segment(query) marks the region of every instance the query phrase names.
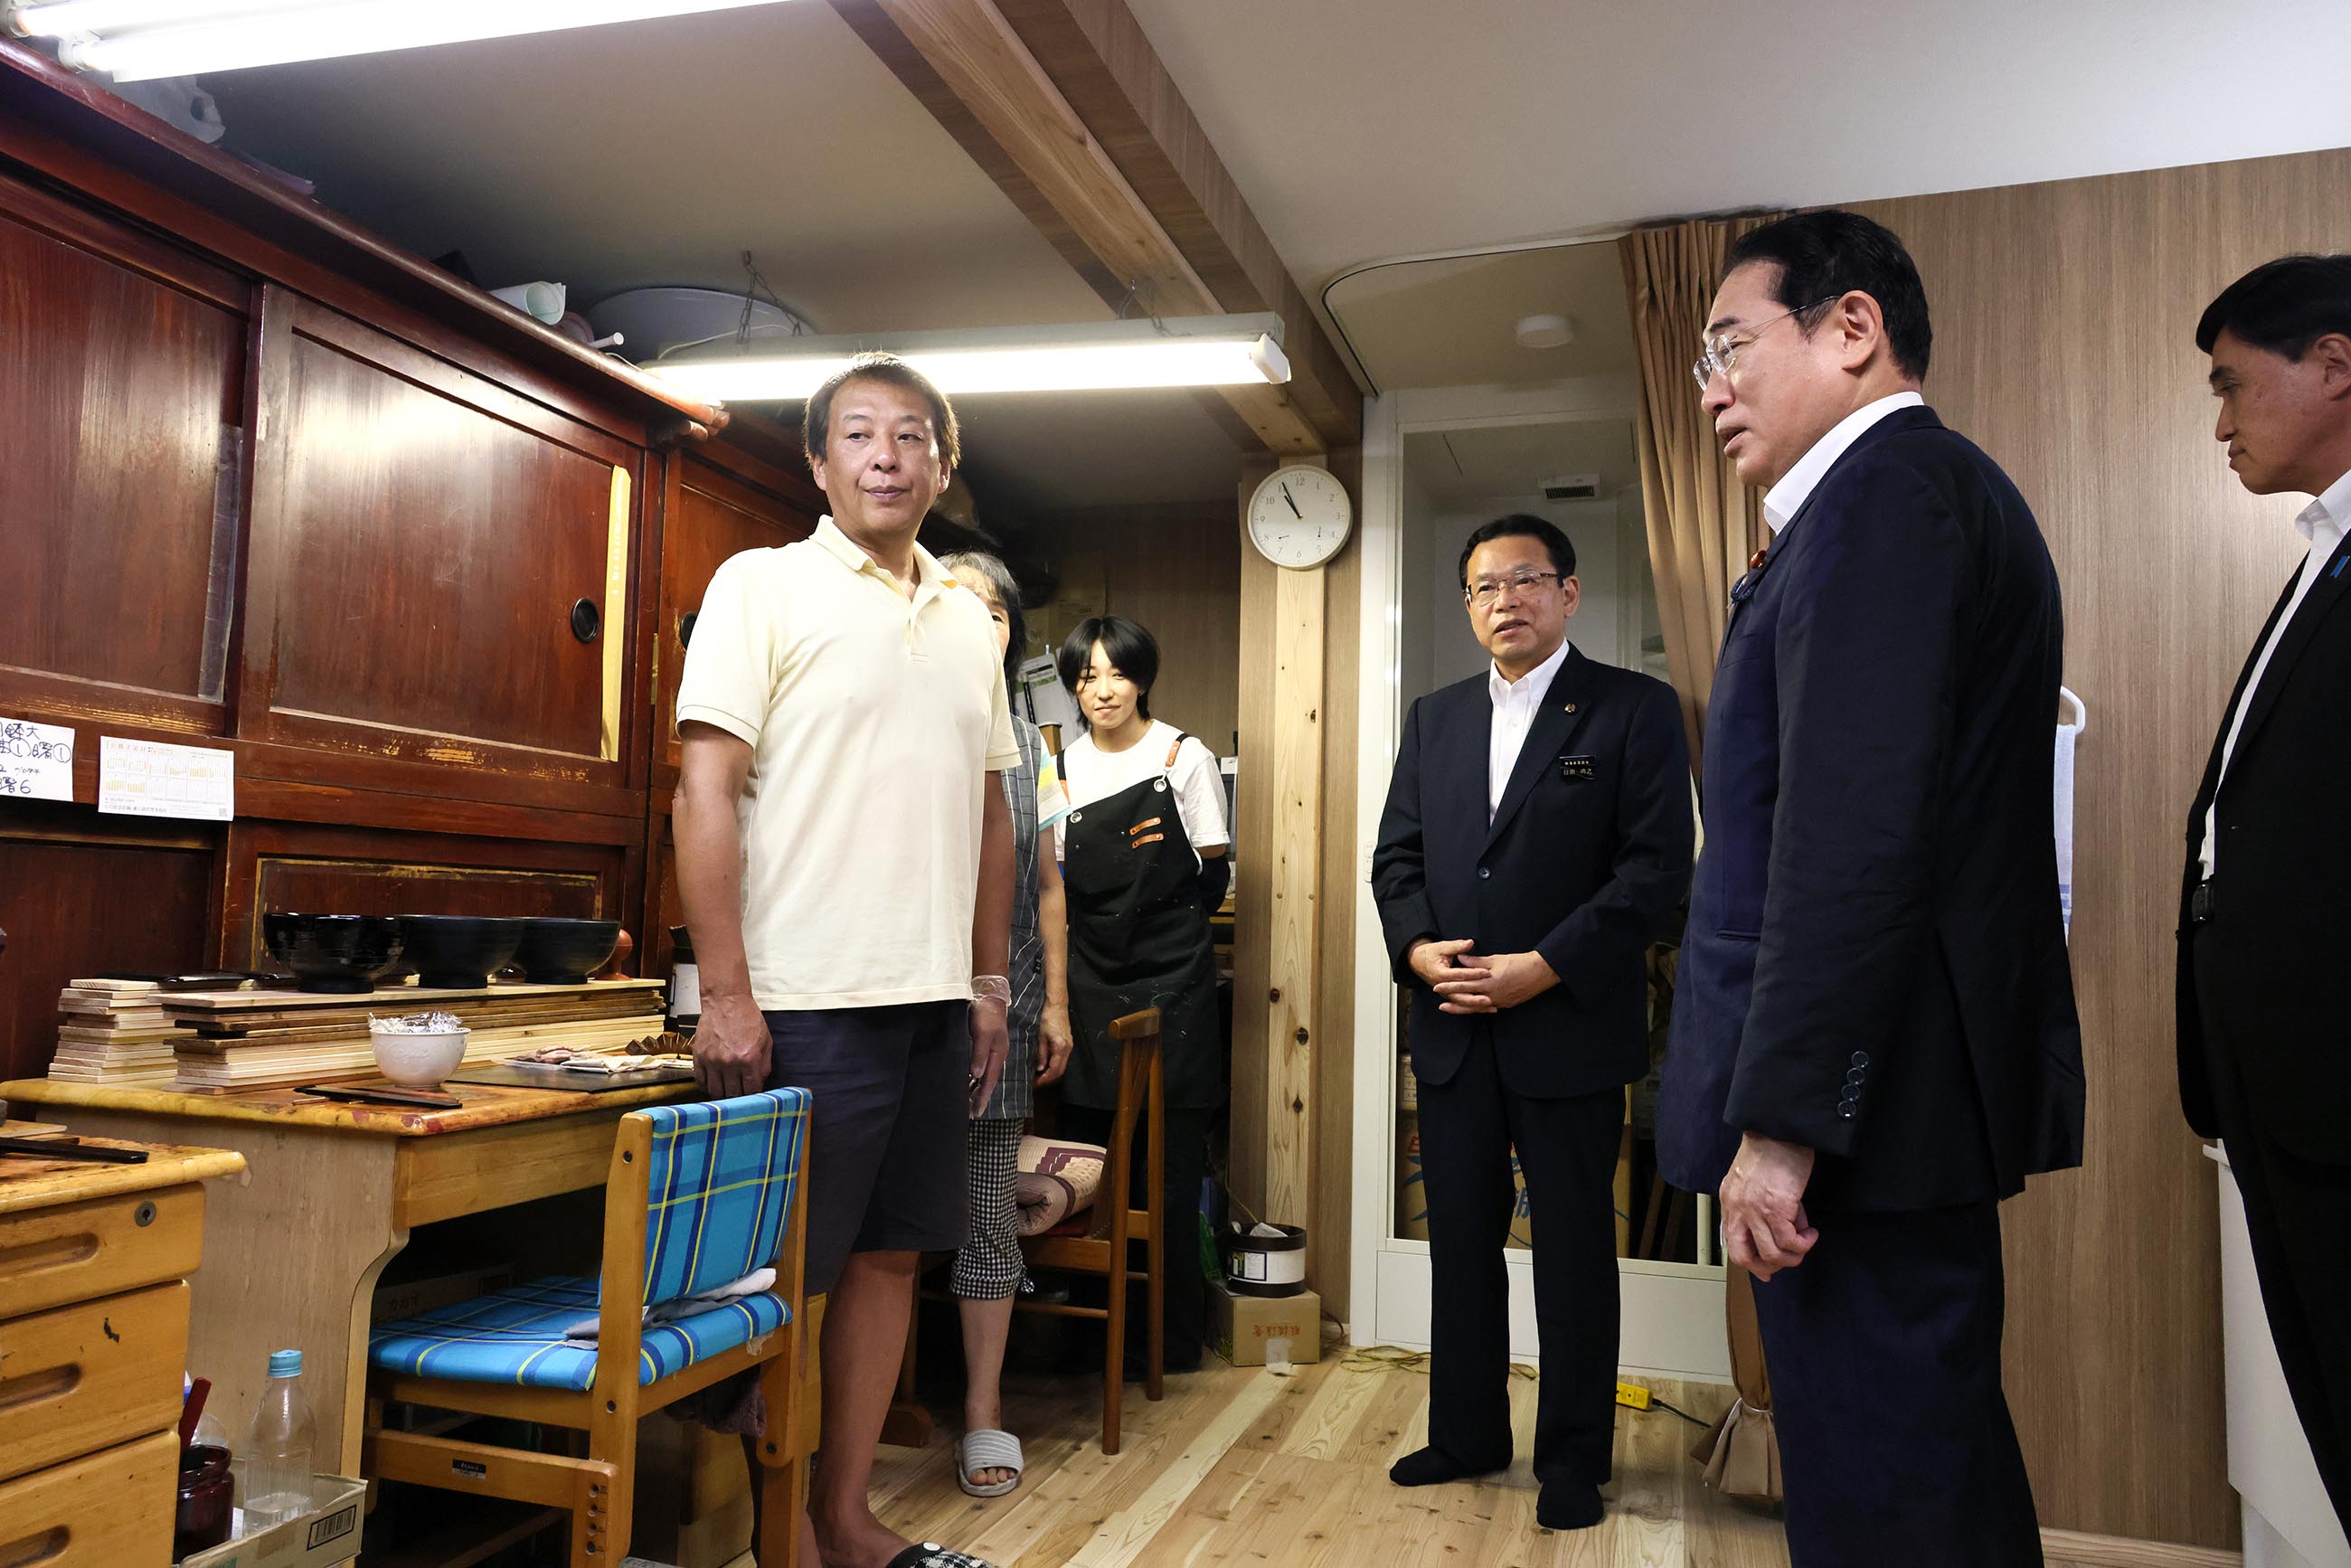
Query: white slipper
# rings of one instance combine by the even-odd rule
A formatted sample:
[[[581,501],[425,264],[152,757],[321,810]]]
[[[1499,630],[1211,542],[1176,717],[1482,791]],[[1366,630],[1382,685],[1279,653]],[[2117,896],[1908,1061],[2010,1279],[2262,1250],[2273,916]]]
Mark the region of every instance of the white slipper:
[[[994,1498],[1008,1494],[1019,1487],[1025,1462],[1020,1441],[1010,1433],[997,1429],[979,1429],[967,1433],[957,1444],[957,1480],[962,1490],[976,1498]],[[971,1479],[976,1472],[995,1468],[1014,1471],[1010,1479],[984,1485]]]

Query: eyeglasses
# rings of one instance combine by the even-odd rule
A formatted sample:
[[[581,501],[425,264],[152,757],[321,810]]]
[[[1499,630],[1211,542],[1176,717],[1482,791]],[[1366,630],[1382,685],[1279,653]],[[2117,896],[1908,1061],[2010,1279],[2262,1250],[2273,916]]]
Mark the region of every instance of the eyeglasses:
[[[1497,602],[1501,593],[1507,590],[1515,597],[1531,593],[1546,581],[1562,581],[1562,573],[1526,570],[1518,572],[1506,579],[1480,579],[1465,588],[1465,598],[1481,611],[1489,608]]]
[[[1842,297],[1831,295],[1792,308],[1761,323],[1742,337],[1734,338],[1728,334],[1718,334],[1707,342],[1701,354],[1691,367],[1694,377],[1702,392],[1708,387],[1714,375],[1719,373],[1728,379],[1735,367],[1739,351],[1752,342],[1770,326]]]

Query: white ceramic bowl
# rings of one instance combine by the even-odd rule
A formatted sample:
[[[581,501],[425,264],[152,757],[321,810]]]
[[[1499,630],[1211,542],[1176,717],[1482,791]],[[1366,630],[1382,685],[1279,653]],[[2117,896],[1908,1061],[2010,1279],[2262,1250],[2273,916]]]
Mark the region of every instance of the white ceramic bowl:
[[[463,1062],[470,1030],[463,1029],[438,1032],[412,1032],[371,1031],[374,1060],[384,1077],[402,1087],[424,1090],[436,1088]]]

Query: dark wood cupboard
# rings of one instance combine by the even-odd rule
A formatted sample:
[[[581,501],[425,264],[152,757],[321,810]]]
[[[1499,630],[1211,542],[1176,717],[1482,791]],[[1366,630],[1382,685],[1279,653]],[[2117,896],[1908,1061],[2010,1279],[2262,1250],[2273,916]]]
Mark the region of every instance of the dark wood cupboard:
[[[256,964],[261,915],[277,909],[602,915],[636,932],[639,967],[657,973],[676,914],[666,855],[683,622],[726,555],[805,537],[822,507],[779,432],[709,441],[726,417],[583,350],[0,38],[0,716],[74,728],[74,801],[0,801],[0,1078],[43,1072],[54,1042],[56,990],[76,974]],[[105,736],[214,747],[235,754],[235,820],[188,822],[97,813],[97,758]]]

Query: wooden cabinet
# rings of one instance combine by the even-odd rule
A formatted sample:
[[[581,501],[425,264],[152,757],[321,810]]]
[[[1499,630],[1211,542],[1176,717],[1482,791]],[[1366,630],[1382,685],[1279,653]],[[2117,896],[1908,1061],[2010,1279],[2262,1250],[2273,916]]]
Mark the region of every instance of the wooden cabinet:
[[[75,730],[73,802],[0,801],[0,1078],[42,1074],[55,1045],[57,991],[89,973],[258,966],[260,915],[270,911],[580,915],[620,918],[635,935],[641,973],[666,967],[668,800],[677,758],[669,725],[684,650],[680,625],[726,555],[805,537],[823,507],[783,432],[764,428],[746,446],[695,445],[725,418],[564,339],[0,37],[0,714]],[[105,737],[201,744],[235,754],[235,819],[226,823],[97,814],[98,760]]]
[[[74,713],[219,734],[231,612],[251,289],[241,280],[189,255],[21,183],[0,175],[0,531],[5,531],[6,570],[0,570],[0,704],[46,713]]]
[[[302,298],[272,312],[261,358],[263,440],[258,451],[240,735],[360,755],[444,764],[460,791],[466,775],[490,771],[623,787],[632,780],[626,747],[642,729],[630,699],[629,620],[643,452],[489,380]]]
[[[191,1292],[183,1276],[201,1261],[205,1178],[243,1171],[244,1158],[229,1151],[153,1146],[145,1164],[114,1166],[14,1158],[0,1174],[0,1563],[111,1568],[169,1562],[175,1505],[182,1376],[187,1365]],[[26,1124],[4,1124],[10,1133],[26,1133]]]

